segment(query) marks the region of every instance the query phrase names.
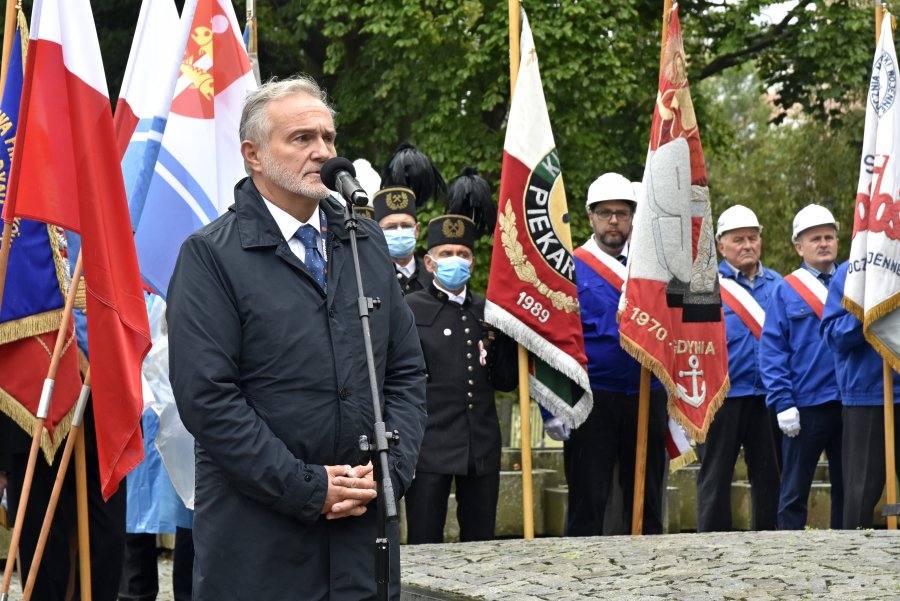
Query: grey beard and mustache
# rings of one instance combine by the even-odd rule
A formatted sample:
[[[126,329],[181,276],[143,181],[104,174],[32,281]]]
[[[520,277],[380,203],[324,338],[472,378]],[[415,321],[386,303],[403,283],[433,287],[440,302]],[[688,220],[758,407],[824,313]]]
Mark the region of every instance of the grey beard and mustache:
[[[303,181],[304,173],[291,172],[282,164],[272,159],[267,151],[260,154],[262,174],[278,186],[294,194],[315,200],[320,201],[329,196],[330,192],[323,183],[309,184]]]

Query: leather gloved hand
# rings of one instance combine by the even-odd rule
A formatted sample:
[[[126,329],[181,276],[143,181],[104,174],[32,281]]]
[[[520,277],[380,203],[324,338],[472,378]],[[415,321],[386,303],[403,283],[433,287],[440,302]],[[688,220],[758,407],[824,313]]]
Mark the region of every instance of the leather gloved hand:
[[[553,417],[544,421],[544,430],[553,440],[562,441],[568,440],[571,432],[570,428],[560,419],[556,417]]]
[[[799,412],[796,407],[790,407],[790,408],[780,412],[777,415],[778,425],[785,435],[792,438],[797,436],[800,431],[800,421]]]

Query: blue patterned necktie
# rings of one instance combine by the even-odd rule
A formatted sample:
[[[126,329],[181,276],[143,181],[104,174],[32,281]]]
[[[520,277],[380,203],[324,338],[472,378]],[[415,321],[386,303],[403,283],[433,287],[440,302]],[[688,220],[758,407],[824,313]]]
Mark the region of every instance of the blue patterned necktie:
[[[818,277],[823,284],[824,284],[826,288],[828,287],[832,278],[832,274],[830,274],[820,273]]]
[[[304,262],[311,275],[312,275],[323,290],[325,289],[325,262],[319,250],[317,241],[320,233],[311,225],[307,224],[300,227],[293,236],[301,242],[305,250],[305,257]]]

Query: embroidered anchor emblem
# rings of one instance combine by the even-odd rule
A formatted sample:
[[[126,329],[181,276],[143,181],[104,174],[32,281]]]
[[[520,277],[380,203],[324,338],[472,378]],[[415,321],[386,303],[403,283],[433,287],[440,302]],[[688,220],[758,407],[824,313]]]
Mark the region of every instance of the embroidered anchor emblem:
[[[698,392],[698,377],[703,376],[704,372],[698,369],[700,362],[696,354],[689,357],[688,363],[691,368],[690,371],[678,371],[679,377],[691,377],[693,385],[693,395],[689,396],[685,387],[680,384],[677,385],[678,396],[687,403],[694,407],[699,407],[705,401],[706,393],[706,386],[705,381],[702,382],[700,390]]]

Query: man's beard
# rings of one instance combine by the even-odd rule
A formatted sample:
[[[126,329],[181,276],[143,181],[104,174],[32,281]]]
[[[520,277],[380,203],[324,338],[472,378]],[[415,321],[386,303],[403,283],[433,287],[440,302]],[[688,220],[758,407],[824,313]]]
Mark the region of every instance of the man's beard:
[[[616,231],[611,231],[603,234],[600,238],[601,243],[608,248],[614,250],[619,251],[623,249],[627,240],[627,237],[624,233]]]
[[[268,152],[263,151],[260,155],[262,174],[276,185],[294,194],[306,197],[315,200],[323,200],[331,193],[323,183],[309,184],[302,179],[306,174],[288,171],[284,165],[271,158]]]

